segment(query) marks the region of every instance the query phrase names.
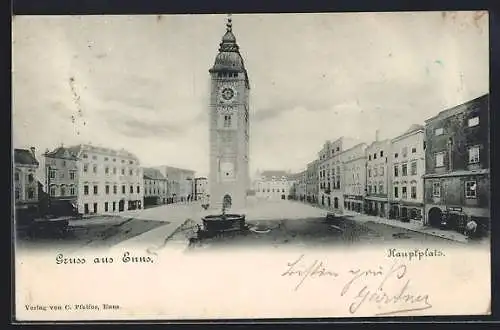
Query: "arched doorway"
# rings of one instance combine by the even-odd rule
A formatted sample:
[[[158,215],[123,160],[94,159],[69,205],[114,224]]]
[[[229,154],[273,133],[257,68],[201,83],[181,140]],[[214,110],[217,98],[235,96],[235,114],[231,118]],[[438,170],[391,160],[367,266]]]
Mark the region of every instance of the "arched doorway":
[[[229,194],[225,194],[227,195],[224,195],[223,200],[223,207],[226,208],[226,209],[231,208],[232,203],[232,199],[230,195]]]
[[[328,197],[328,207],[332,206],[331,205],[331,197]]]
[[[338,204],[339,202],[337,197],[335,197],[334,200],[334,208],[337,209],[338,209]]]
[[[119,201],[119,212],[125,211],[124,210],[125,202],[123,199]]]
[[[434,227],[440,227],[442,217],[442,213],[441,209],[437,207],[434,207],[429,210],[428,217],[429,225],[430,225]]]
[[[321,202],[322,200],[321,204],[324,205],[324,195],[322,195],[322,197]]]

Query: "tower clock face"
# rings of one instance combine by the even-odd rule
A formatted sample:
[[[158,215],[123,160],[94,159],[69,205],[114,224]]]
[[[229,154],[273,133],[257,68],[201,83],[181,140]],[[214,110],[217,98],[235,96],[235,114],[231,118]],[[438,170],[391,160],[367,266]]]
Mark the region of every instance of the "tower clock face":
[[[221,88],[219,97],[221,101],[225,103],[230,102],[234,100],[236,95],[236,91],[233,88],[225,86]]]

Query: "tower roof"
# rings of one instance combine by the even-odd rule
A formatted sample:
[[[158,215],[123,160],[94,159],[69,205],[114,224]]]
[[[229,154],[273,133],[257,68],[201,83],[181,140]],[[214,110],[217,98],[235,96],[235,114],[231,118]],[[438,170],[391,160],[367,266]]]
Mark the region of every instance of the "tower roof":
[[[239,51],[239,47],[236,41],[236,38],[232,30],[232,19],[230,15],[228,15],[226,26],[226,31],[219,46],[219,52],[216,57],[215,62],[213,66],[210,70],[210,72],[223,71],[228,71],[245,72],[246,79],[248,80],[248,76],[245,68],[243,59]]]

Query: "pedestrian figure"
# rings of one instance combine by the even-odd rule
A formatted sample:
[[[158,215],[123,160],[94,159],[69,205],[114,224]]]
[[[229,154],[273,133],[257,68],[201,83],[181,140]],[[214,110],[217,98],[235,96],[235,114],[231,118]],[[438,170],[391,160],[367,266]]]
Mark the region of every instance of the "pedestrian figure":
[[[466,225],[465,235],[469,238],[473,238],[475,235],[477,228],[477,223],[473,220],[469,219],[469,220]]]

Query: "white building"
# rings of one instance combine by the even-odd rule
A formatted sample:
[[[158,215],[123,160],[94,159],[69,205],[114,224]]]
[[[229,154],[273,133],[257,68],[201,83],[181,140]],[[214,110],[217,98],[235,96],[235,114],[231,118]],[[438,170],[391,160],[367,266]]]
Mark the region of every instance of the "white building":
[[[319,192],[318,201],[320,205],[337,210],[341,211],[344,205],[343,178],[344,180],[343,170],[342,155],[344,151],[360,143],[358,139],[345,137],[341,137],[333,141],[326,141],[322,149],[318,154],[318,164]]]
[[[195,175],[195,171],[166,165],[159,166],[155,166],[154,168],[159,170],[163,176],[167,179],[167,188],[168,192],[167,203],[174,203],[179,201],[183,202],[187,200],[189,196],[190,200],[194,193],[194,186],[193,182]]]
[[[283,200],[287,199],[290,194],[290,190],[293,184],[293,180],[289,179],[289,173],[285,171],[263,171],[258,179],[254,183],[257,198],[260,198],[272,200]]]
[[[391,141],[387,139],[383,140],[379,140],[378,132],[377,130],[376,139],[366,148],[367,160],[367,191],[365,199],[365,212],[369,214],[384,217],[388,217],[388,190],[389,184],[388,161],[388,155],[391,151]]]
[[[167,180],[158,169],[150,168],[143,168],[144,192],[144,205],[152,205],[165,204],[167,199]]]
[[[143,207],[144,192],[143,185],[143,172],[138,158],[131,153],[123,149],[119,150],[83,144],[67,148],[72,154],[78,158],[78,183],[77,202],[79,212],[84,214],[93,213],[98,213],[117,212],[135,209]]]
[[[414,124],[407,131],[391,140],[391,154],[389,155],[390,183],[391,188],[389,194],[390,211],[389,215],[391,218],[405,220],[422,220],[424,193],[423,176],[425,172],[424,128],[424,126]]]
[[[365,196],[366,180],[366,150],[367,146],[365,143],[361,143],[342,153],[343,172],[344,190],[343,188],[344,198],[344,209],[351,210],[358,212],[362,212],[363,208],[363,201]]]

